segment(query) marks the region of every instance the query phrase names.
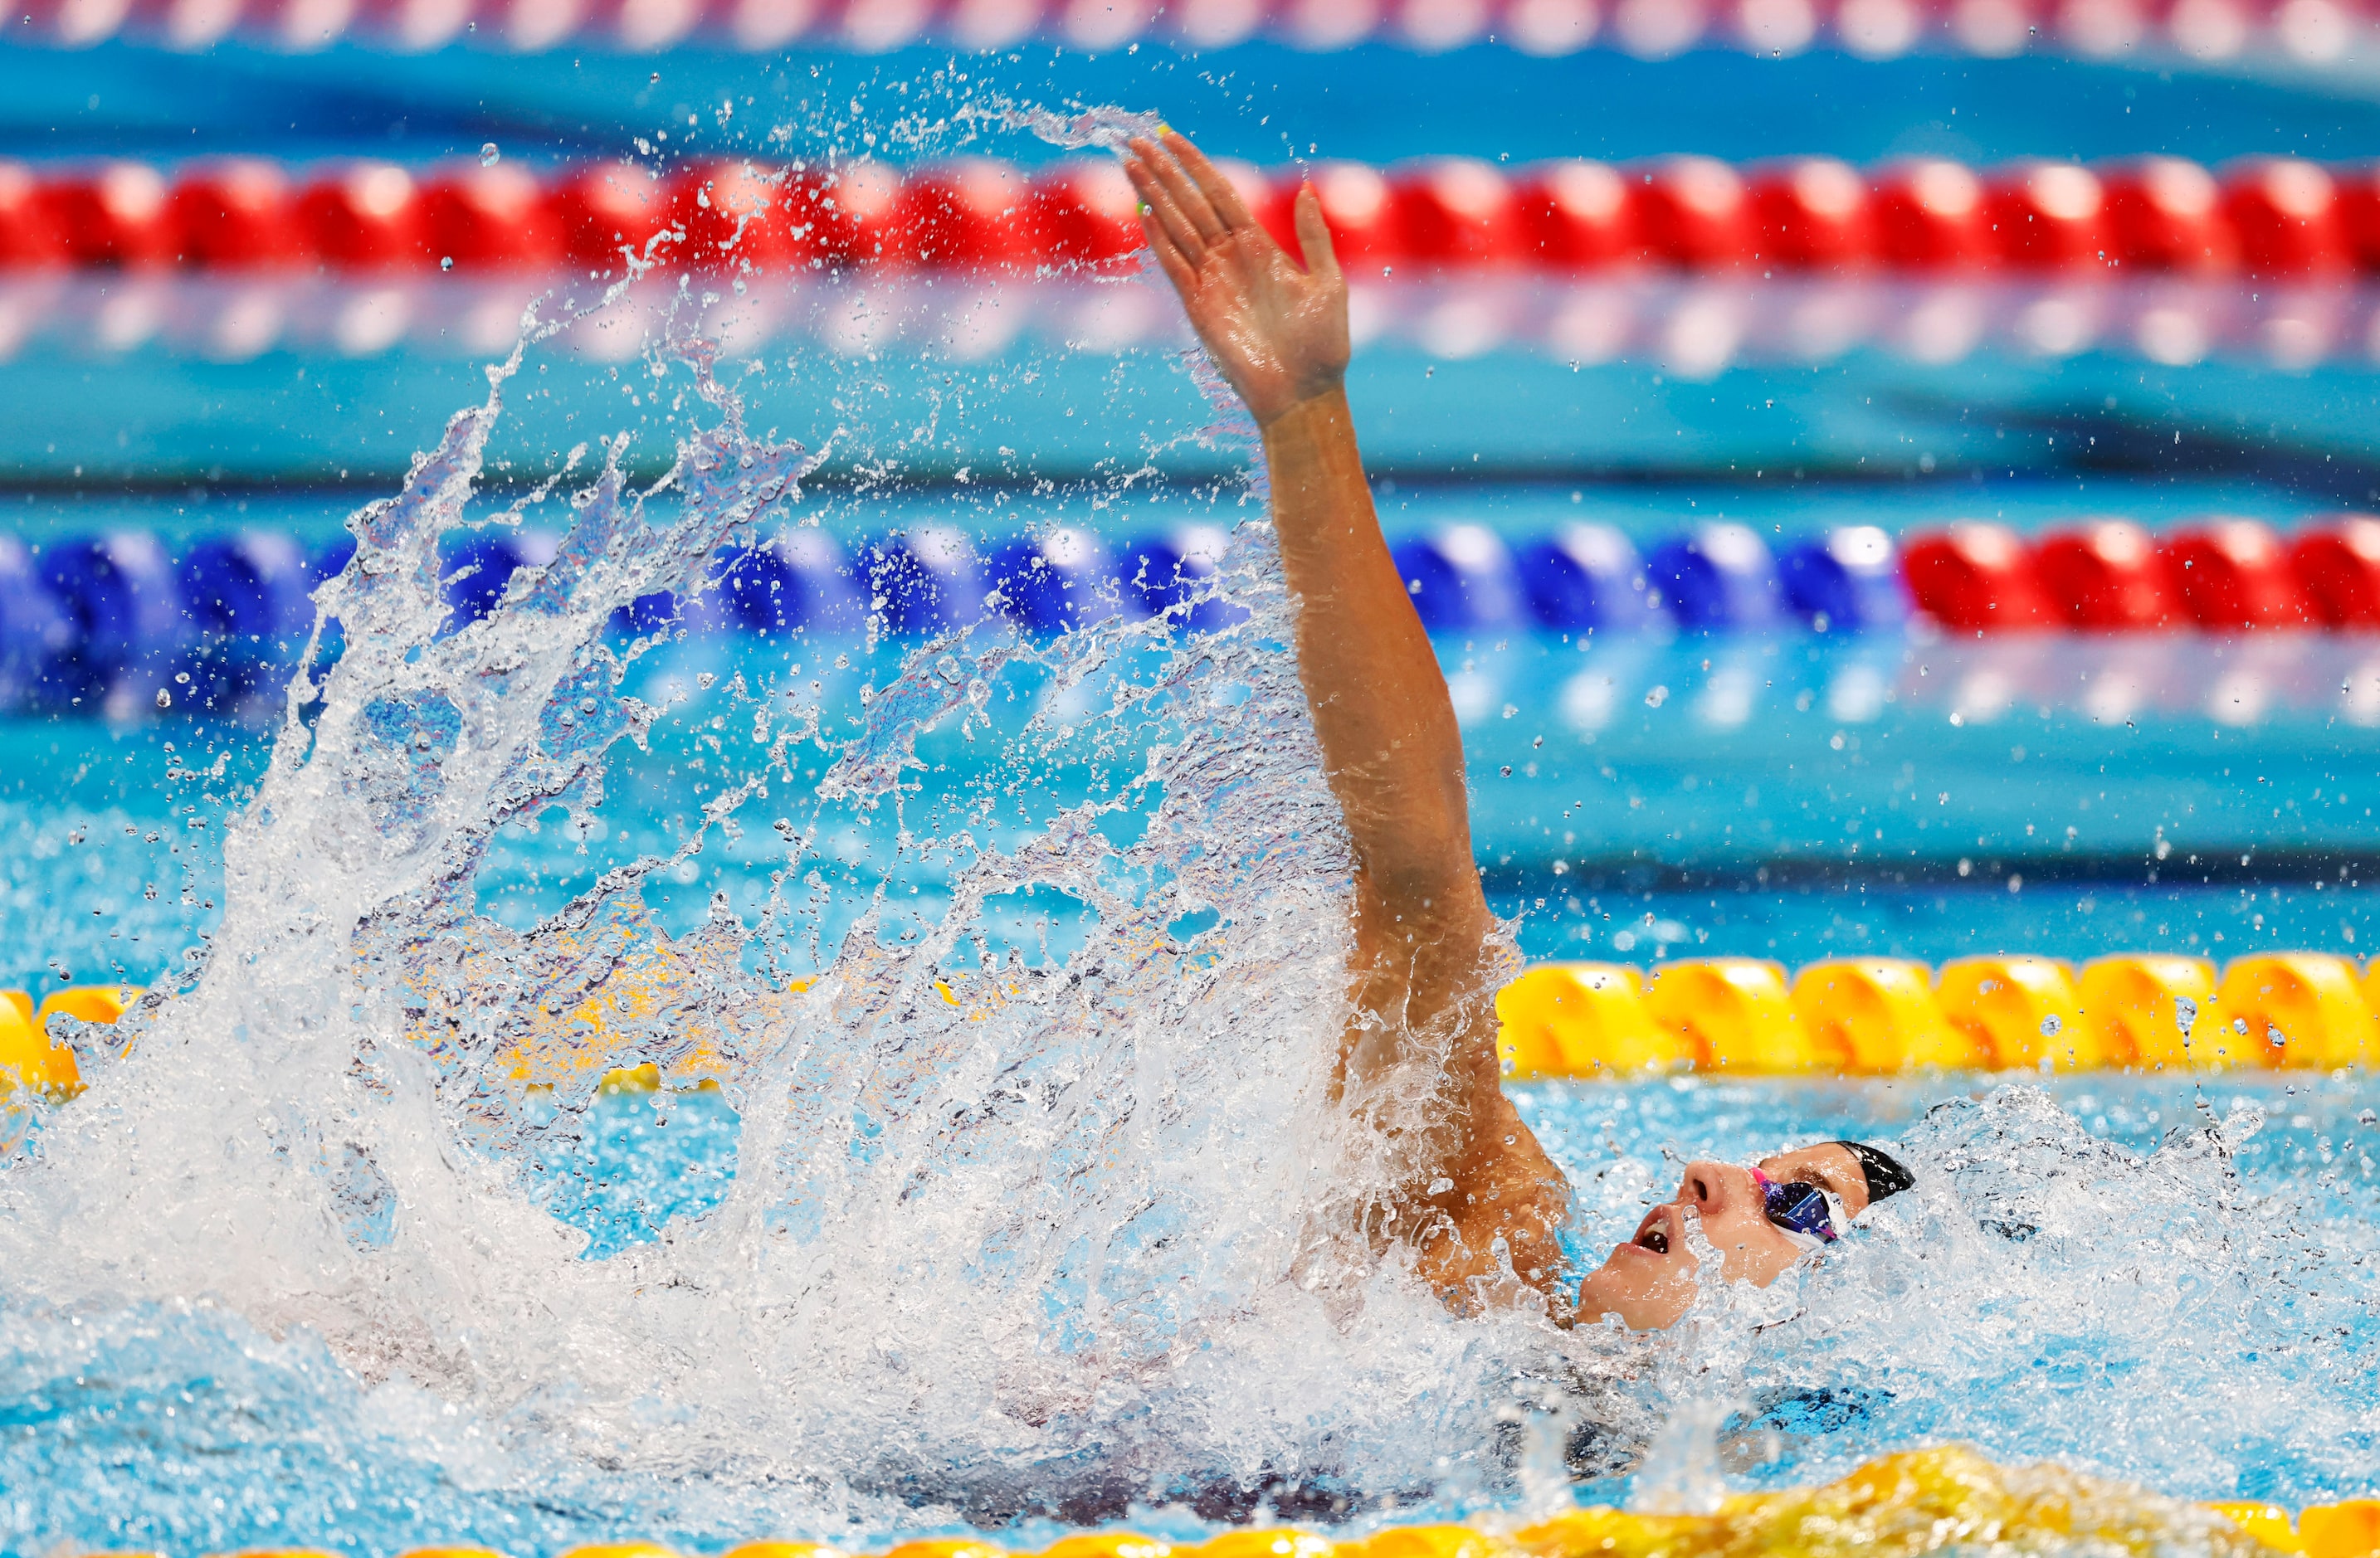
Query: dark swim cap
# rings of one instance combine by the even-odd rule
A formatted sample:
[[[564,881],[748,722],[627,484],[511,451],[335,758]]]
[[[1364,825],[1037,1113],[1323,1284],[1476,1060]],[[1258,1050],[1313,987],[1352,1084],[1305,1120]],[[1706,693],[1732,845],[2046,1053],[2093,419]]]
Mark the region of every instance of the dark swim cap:
[[[1913,1177],[1901,1163],[1879,1148],[1860,1141],[1839,1140],[1831,1143],[1844,1148],[1853,1155],[1863,1169],[1870,1205],[1910,1188],[1913,1183]]]

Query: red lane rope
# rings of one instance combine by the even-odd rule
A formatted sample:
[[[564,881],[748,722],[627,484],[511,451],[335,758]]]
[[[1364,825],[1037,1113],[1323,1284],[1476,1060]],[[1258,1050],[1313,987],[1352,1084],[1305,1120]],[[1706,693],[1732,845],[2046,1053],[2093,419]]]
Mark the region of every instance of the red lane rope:
[[[1911,535],[1902,545],[1902,574],[1916,608],[1948,629],[1982,634],[2065,629],[2103,634],[2194,629],[2218,633],[2313,629],[2368,632],[2380,627],[2380,518],[2351,513],[2322,521],[2290,537],[2258,521],[2217,516],[2158,537],[2131,521],[2101,520],[2028,539],[1999,525],[1972,524]]]
[[[1148,40],[1201,51],[1265,37],[1318,53],[1375,42],[1427,53],[1487,44],[1549,57],[1605,46],[1654,59],[1701,47],[1730,47],[1769,57],[1831,46],[1873,60],[1929,49],[1995,58],[2045,47],[2093,58],[2150,57],[2188,66],[2262,54],[2308,66],[2338,65],[2373,40],[2374,0],[393,0],[368,6],[334,0],[18,0],[9,35],[81,47],[126,32],[190,50],[235,34],[290,49],[316,49],[346,38],[407,52],[468,41],[527,53],[589,43],[644,53],[691,42],[756,52],[804,45],[870,53],[929,42],[990,51],[1037,37],[1098,52]]]
[[[861,270],[1025,272],[1125,263],[1140,243],[1134,195],[1112,162],[1072,162],[1032,173],[984,158],[904,171],[865,161],[825,172],[731,160],[687,163],[663,175],[629,162],[536,170],[511,163],[412,169],[371,162],[296,170],[261,160],[212,161],[168,171],[132,162],[42,167],[0,162],[0,268],[465,272],[618,268],[624,248],[647,249],[670,268],[778,275]],[[1919,158],[1864,170],[1826,158],[1790,159],[1743,167],[1678,155],[1622,167],[1578,160],[1512,168],[1448,158],[1388,168],[1327,163],[1311,171],[1344,262],[1359,276],[1454,271],[2052,277],[2323,278],[2380,272],[2380,167],[2259,157],[2219,170],[2161,156],[2108,163],[2022,163],[1985,169]],[[1286,237],[1298,172],[1232,165],[1230,174],[1269,228]]]

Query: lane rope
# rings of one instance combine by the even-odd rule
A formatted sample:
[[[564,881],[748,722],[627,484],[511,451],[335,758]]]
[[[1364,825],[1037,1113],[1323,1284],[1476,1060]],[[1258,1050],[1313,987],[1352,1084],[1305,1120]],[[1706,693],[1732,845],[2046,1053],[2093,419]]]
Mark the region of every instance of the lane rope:
[[[2314,1558],[2365,1558],[2380,1550],[2380,1501],[2356,1500],[2307,1506],[2294,1518],[2281,1505],[2253,1501],[2195,1503],[2166,1498],[2049,1464],[2002,1467],[1965,1446],[1952,1445],[1878,1456],[1828,1485],[1728,1496],[1711,1515],[1642,1515],[1603,1506],[1582,1507],[1536,1523],[1397,1526],[1345,1541],[1295,1528],[1234,1529],[1193,1544],[1123,1531],[1075,1534],[1029,1555],[974,1539],[930,1539],[895,1544],[880,1558],[1674,1558],[1682,1554],[1779,1552],[1812,1558],[1906,1558],[1972,1552],[1979,1545],[2010,1552],[2090,1550],[2138,1558],[2184,1551],[2237,1558],[2278,1552]],[[719,1558],[847,1558],[839,1549],[803,1540],[761,1540],[733,1547]],[[559,1558],[681,1558],[665,1544],[628,1540],[572,1548]],[[492,1549],[453,1546],[412,1550],[401,1558],[506,1558]],[[338,1558],[327,1552],[281,1549],[220,1555],[216,1558]]]
[[[1868,646],[1828,673],[1827,717],[1851,726],[1878,719],[1889,705],[1944,706],[1951,724],[1989,723],[2018,705],[2076,708],[2104,725],[2152,711],[2252,727],[2276,711],[2329,709],[2352,726],[2380,723],[2380,517],[2320,515],[2289,536],[2259,521],[2216,517],[2157,535],[2131,523],[2098,519],[2030,537],[1981,522],[1896,538],[1879,527],[1855,525],[1775,540],[1745,524],[1711,523],[1640,546],[1614,526],[1584,523],[1514,539],[1470,523],[1400,537],[1390,548],[1425,628],[1439,635],[1533,631],[1577,646],[1686,634],[1742,635],[1749,650],[1786,631],[1828,634]],[[0,532],[0,708],[128,719],[233,713],[274,694],[314,622],[311,590],[347,563],[354,542],[344,531],[310,551],[290,534],[259,527],[200,537],[173,557],[156,534],[131,528],[27,542]],[[619,634],[736,634],[767,641],[802,631],[929,635],[1002,617],[1028,634],[1052,636],[1113,612],[1173,613],[1194,634],[1228,626],[1239,613],[1209,592],[1232,543],[1220,528],[1189,525],[1113,540],[1071,525],[999,538],[930,525],[843,544],[817,528],[793,528],[716,556],[706,591],[639,598],[613,624]],[[557,537],[528,527],[452,537],[443,559],[455,626],[486,614],[520,574],[551,561]],[[1545,713],[1585,733],[1611,722],[1645,665],[1587,659]],[[1761,698],[1696,699],[1704,724],[1742,724]]]
[[[1623,1078],[1668,1072],[1877,1075],[1925,1070],[2058,1071],[2276,1069],[2329,1071],[2380,1065],[2380,961],[2368,970],[2337,953],[2280,952],[2242,955],[2218,970],[2211,960],[2172,953],[2118,953],[2082,964],[2030,954],[1957,958],[1934,970],[1917,960],[1878,957],[1824,960],[1791,972],[1779,961],[1740,957],[1684,958],[1645,968],[1609,962],[1558,962],[1533,967],[1499,991],[1500,1049],[1510,1078]],[[48,1093],[72,1094],[82,1087],[74,1051],[48,1030],[54,1014],[110,1025],[141,995],[138,986],[70,986],[36,1004],[25,991],[0,992],[0,1069]],[[609,1011],[650,1008],[668,996],[674,965],[661,962],[621,977],[554,1032],[522,1041],[523,1076],[581,1069],[604,1052]],[[703,1065],[682,1058],[668,1070],[651,1063],[606,1068],[599,1085],[643,1092],[710,1080]],[[937,986],[948,1005],[969,1009],[1007,997],[987,976],[953,973]]]
[[[471,43],[526,54],[583,45],[641,54],[691,46],[759,52],[811,47],[870,54],[936,43],[968,51],[1005,50],[1034,38],[1096,54],[1148,42],[1200,53],[1266,38],[1313,54],[1376,44],[1430,54],[1486,45],[1548,58],[1607,47],[1644,59],[1667,59],[1697,48],[1730,48],[1770,59],[1830,47],[1871,62],[1926,52],[1999,59],[2039,51],[2185,70],[2258,61],[2288,70],[2349,66],[2374,31],[2370,0],[2284,0],[2269,6],[2223,0],[2166,5],[2141,0],[1728,0],[1713,6],[1653,0],[944,0],[896,5],[862,0],[644,0],[613,7],[570,0],[411,0],[386,6],[326,7],[293,0],[172,0],[152,6],[123,0],[27,0],[13,18],[16,35],[78,49],[123,36],[193,52],[235,36],[262,46],[308,53],[344,41],[403,54]]]
[[[1230,161],[1220,164],[1269,229],[1288,240],[1296,186],[1309,173],[1350,272],[1529,271],[1559,274],[1676,273],[2151,276],[2313,280],[2380,272],[2380,166],[2252,156],[2216,169],[2159,155],[2095,164],[2034,160],[1979,168],[1938,158],[1905,158],[1862,169],[1828,157],[1791,157],[1740,167],[1707,157],[1675,154],[1619,166],[1577,159],[1514,167],[1454,156],[1381,167],[1347,162],[1269,170]],[[666,266],[743,276],[877,271],[1020,274],[1131,265],[1141,244],[1135,198],[1113,160],[1074,160],[1035,169],[981,157],[905,169],[865,160],[823,169],[734,158],[693,160],[662,173],[629,161],[546,167],[476,161],[419,168],[366,160],[305,167],[241,157],[174,165],[0,163],[0,268],[412,275],[618,271],[623,248],[651,249]]]

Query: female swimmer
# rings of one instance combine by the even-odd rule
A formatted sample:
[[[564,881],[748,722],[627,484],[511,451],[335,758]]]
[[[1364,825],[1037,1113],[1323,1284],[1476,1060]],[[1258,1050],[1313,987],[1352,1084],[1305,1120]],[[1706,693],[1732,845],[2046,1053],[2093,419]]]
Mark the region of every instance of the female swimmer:
[[[1342,379],[1351,356],[1347,290],[1312,186],[1300,188],[1293,209],[1301,267],[1254,220],[1228,180],[1183,136],[1133,139],[1125,168],[1142,199],[1145,236],[1207,352],[1248,408],[1261,434],[1281,557],[1294,604],[1297,667],[1354,854],[1353,1021],[1339,1060],[1342,1094],[1397,1145],[1401,1190],[1390,1223],[1407,1232],[1421,1275],[1458,1309],[1502,1300],[1545,1304],[1561,1322],[1614,1315],[1637,1329],[1670,1324],[1694,1299],[1697,1262],[1682,1231],[1692,1211],[1730,1279],[1767,1284],[1911,1179],[1885,1152],[1855,1142],[1824,1142],[1744,1165],[1691,1163],[1677,1191],[1565,1301],[1557,1233],[1568,1215],[1569,1186],[1500,1090],[1493,995],[1503,972],[1472,854],[1461,739],[1442,674],[1380,531],[1360,458]],[[1423,1075],[1431,1105],[1419,1111],[1393,1106]]]

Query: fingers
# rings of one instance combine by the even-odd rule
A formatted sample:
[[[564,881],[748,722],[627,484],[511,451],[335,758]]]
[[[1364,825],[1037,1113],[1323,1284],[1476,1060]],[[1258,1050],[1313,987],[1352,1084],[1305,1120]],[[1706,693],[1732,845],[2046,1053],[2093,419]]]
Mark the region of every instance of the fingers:
[[[1223,175],[1193,142],[1169,127],[1161,130],[1164,144],[1208,199],[1227,229],[1258,227],[1233,185]]]
[[[1136,158],[1125,163],[1127,174],[1158,227],[1193,269],[1203,260],[1207,246],[1197,227],[1192,223],[1148,161]]]
[[[1310,274],[1335,282],[1340,279],[1340,270],[1327,223],[1320,212],[1318,199],[1311,182],[1301,184],[1293,207],[1294,226],[1306,269]]]
[[[1178,210],[1204,241],[1209,243],[1220,237],[1228,228],[1204,190],[1192,179],[1175,157],[1154,143],[1144,139],[1130,143],[1155,180],[1172,196]]]
[[[1146,239],[1160,268],[1180,294],[1186,297],[1196,281],[1196,268],[1184,256],[1158,222],[1152,211],[1143,211],[1140,220]]]

